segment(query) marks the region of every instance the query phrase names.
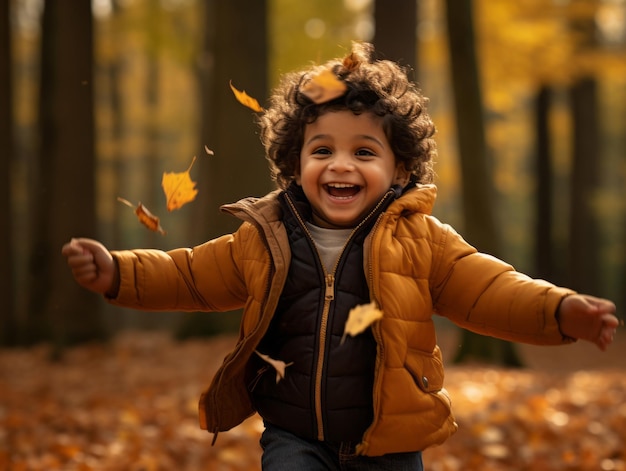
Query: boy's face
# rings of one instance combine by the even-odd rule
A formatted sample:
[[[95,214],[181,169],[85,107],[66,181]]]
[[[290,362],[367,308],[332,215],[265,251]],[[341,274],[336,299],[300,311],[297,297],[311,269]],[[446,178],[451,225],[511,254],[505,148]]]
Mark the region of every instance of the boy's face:
[[[316,225],[327,228],[354,228],[372,209],[390,187],[395,183],[404,184],[408,181],[409,174],[402,165],[397,163],[382,127],[381,119],[371,113],[356,115],[349,111],[326,112],[314,122],[305,126],[303,145],[300,157],[300,171],[295,180],[302,188],[313,209],[312,222]]]

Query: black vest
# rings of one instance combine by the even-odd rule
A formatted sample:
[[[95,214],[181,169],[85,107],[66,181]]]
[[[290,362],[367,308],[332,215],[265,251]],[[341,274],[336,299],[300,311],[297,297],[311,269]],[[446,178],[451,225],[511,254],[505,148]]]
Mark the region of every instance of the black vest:
[[[287,367],[285,378],[277,382],[275,370],[258,358],[255,367],[257,374],[249,383],[254,406],[264,420],[304,438],[319,439],[316,403],[321,405],[323,439],[328,442],[359,441],[373,418],[372,397],[376,351],[376,344],[370,329],[355,337],[348,337],[340,344],[349,310],[357,305],[371,302],[363,267],[363,242],[375,222],[376,217],[394,197],[388,195],[383,203],[352,235],[340,258],[335,275],[334,299],[330,304],[326,327],[321,325],[325,294],[324,270],[311,238],[302,222],[310,217],[310,207],[299,187],[293,185],[280,197],[292,255],[287,280],[269,329],[257,350],[271,358],[293,364]],[[315,379],[319,358],[323,358],[321,385],[316,402]],[[325,343],[321,344],[321,329],[326,329]]]

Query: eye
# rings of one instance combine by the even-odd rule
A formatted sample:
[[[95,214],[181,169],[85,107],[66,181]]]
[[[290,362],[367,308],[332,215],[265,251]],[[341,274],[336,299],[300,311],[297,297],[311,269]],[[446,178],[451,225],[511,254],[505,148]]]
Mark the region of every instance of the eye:
[[[355,153],[355,155],[362,158],[365,157],[373,157],[377,154],[371,150],[366,148],[364,148],[357,150]]]
[[[316,148],[310,153],[313,155],[329,155],[332,153],[330,149],[326,147],[318,147],[320,148]]]

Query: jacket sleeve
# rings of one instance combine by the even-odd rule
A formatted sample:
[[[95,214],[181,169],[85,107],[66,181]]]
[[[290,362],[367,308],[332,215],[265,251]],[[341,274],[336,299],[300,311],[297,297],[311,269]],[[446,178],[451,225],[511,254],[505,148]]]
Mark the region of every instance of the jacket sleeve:
[[[236,233],[222,236],[193,248],[181,248],[166,252],[152,249],[117,251],[111,252],[119,265],[120,285],[117,297],[109,300],[112,304],[144,310],[165,311],[225,311],[243,307],[248,295],[240,260],[247,258],[242,252],[246,245],[246,239],[252,236],[254,231],[249,224],[243,224]]]
[[[556,314],[559,304],[564,297],[575,292],[541,280],[533,279],[515,270],[511,265],[484,253],[480,253],[466,242],[450,226],[434,224],[433,228],[438,234],[430,233],[434,240],[439,240],[433,246],[433,260],[431,284],[434,308],[436,312],[448,318],[461,327],[478,333],[511,341],[544,345],[569,343],[573,340],[561,334]]]

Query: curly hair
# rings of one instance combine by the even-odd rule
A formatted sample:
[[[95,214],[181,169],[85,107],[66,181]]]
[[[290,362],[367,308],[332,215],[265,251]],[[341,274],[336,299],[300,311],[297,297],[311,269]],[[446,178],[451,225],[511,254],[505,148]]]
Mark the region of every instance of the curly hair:
[[[436,128],[426,110],[428,100],[408,77],[405,69],[390,60],[374,60],[374,47],[367,43],[353,43],[351,53],[342,59],[333,59],[324,64],[293,72],[284,75],[269,100],[270,106],[259,118],[260,135],[270,166],[272,177],[281,188],[286,188],[295,178],[298,173],[305,126],[315,121],[319,116],[330,111],[349,110],[356,114],[370,112],[382,118],[383,129],[398,162],[403,162],[405,167],[411,174],[411,180],[418,183],[430,183],[434,180],[433,162],[436,155],[436,145],[433,137]],[[311,78],[325,70],[329,70],[346,85],[346,91],[342,95],[320,103],[315,102],[302,90]]]

